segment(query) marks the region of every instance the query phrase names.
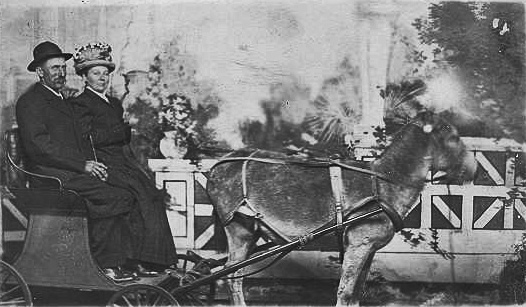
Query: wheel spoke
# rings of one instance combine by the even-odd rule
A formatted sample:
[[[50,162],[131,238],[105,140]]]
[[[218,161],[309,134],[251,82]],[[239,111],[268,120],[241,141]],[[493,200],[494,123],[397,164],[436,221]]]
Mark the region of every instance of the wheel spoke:
[[[24,303],[25,301],[26,300],[22,297],[18,297],[14,299],[6,302],[0,302],[0,306],[8,306],[20,303]]]
[[[169,292],[157,286],[145,284],[135,284],[123,288],[115,293],[110,299],[108,305],[117,304],[123,300],[127,302],[128,306],[175,306],[179,306],[178,303]],[[135,305],[131,303],[135,303]]]
[[[6,292],[4,292],[0,295],[0,299],[1,299],[6,296],[9,295],[19,289],[21,289],[21,286],[15,286],[15,287],[11,289]]]
[[[27,285],[20,274],[10,265],[5,262],[0,260],[0,290],[1,288],[0,297],[0,306],[14,306],[18,305],[23,306],[32,306],[32,298],[31,294]]]
[[[183,273],[186,273],[187,271],[188,260],[186,258],[183,263]]]
[[[157,306],[158,302],[159,304],[163,298],[159,295],[155,300],[152,305],[153,306]]]
[[[141,306],[141,296],[139,291],[137,289],[137,292],[135,294],[135,298],[137,305],[135,306]]]
[[[2,272],[1,276],[3,276],[2,280],[1,280],[0,284],[4,285],[7,281],[12,275],[7,271],[5,274],[3,269]],[[6,274],[5,276],[3,275]]]
[[[123,299],[127,304],[127,305],[131,307],[132,306],[133,306],[131,302],[129,301],[127,297],[123,295],[122,299],[123,297]]]
[[[145,303],[149,305],[148,306],[152,306],[148,304],[150,304],[152,296],[154,293],[151,291],[146,291],[145,296]]]

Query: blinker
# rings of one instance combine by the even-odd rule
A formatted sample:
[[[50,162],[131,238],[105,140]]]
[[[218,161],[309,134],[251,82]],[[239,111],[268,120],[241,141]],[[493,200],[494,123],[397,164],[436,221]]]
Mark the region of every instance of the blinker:
[[[427,124],[423,126],[423,129],[424,133],[431,133],[433,129],[433,126],[431,124]]]

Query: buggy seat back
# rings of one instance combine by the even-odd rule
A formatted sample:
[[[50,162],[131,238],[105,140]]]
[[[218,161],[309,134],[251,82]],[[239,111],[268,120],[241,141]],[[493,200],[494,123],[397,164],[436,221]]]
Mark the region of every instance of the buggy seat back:
[[[54,211],[67,210],[70,214],[74,212],[83,213],[87,212],[84,200],[75,192],[70,190],[64,189],[62,181],[56,177],[35,173],[24,169],[28,164],[20,139],[18,128],[13,128],[5,132],[4,136],[6,167],[6,181],[9,191],[14,194],[24,208],[30,213],[34,210],[42,212],[47,210]],[[32,188],[31,184],[35,179],[44,184],[50,188]]]

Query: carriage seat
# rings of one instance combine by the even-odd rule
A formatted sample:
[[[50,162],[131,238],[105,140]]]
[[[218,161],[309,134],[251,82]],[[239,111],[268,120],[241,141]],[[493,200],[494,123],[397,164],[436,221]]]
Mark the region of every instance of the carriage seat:
[[[75,192],[70,190],[64,189],[63,184],[59,178],[40,174],[28,171],[24,168],[27,164],[26,160],[26,156],[21,145],[18,128],[14,128],[6,131],[4,135],[6,175],[6,185],[10,192],[15,195],[17,202],[22,207],[29,213],[33,211],[67,211],[67,213],[86,213],[85,200]],[[46,188],[32,188],[33,182],[38,182],[40,186],[44,186]]]
[[[25,156],[20,141],[18,128],[8,130],[4,134],[6,177],[7,189],[13,194],[16,205],[29,215],[29,221],[22,251],[16,260],[14,265],[29,285],[49,287],[65,287],[92,290],[104,290],[119,289],[116,285],[103,274],[96,264],[91,255],[89,244],[88,219],[86,200],[73,191],[64,188],[63,184],[59,178],[38,174],[23,169],[26,164]],[[46,188],[35,188],[31,186],[34,178],[41,184],[47,181]]]

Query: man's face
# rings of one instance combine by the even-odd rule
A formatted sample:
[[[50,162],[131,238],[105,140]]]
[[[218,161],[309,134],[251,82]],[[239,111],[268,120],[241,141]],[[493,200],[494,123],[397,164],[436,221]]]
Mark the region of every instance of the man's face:
[[[66,80],[66,68],[65,59],[61,57],[51,58],[42,63],[39,67],[35,68],[37,73],[43,83],[56,91],[60,91],[65,86]]]

